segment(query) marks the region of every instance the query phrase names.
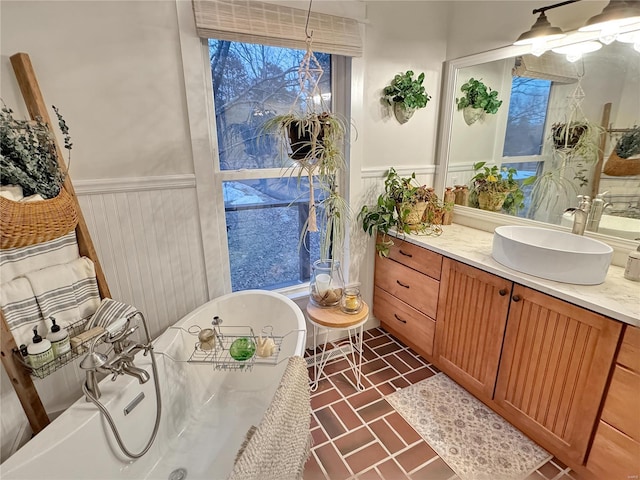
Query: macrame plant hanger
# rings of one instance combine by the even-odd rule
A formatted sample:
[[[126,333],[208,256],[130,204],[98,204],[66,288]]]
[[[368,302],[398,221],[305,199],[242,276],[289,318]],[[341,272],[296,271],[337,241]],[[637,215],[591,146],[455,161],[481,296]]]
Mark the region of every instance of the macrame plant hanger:
[[[314,105],[317,98],[322,111],[326,111],[319,84],[324,72],[312,49],[312,43],[313,31],[309,32],[309,22],[313,0],[310,0],[305,27],[306,42],[306,52],[298,67],[298,79],[299,91],[290,109],[290,113],[294,113],[298,105],[306,116],[317,112]],[[309,211],[307,231],[312,232],[318,231],[313,179],[314,174],[319,166],[319,158],[308,154],[304,159],[296,160],[302,170],[306,173],[309,183]],[[311,140],[311,152],[316,152],[319,140],[318,136],[319,130],[314,128]]]

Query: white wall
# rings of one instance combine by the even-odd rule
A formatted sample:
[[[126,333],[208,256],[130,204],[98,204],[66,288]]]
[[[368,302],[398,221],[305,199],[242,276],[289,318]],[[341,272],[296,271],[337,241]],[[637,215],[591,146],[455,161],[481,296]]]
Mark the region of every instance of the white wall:
[[[24,118],[26,113],[8,57],[17,52],[28,53],[33,64],[45,101],[58,107],[69,125],[73,145],[71,171],[73,180],[154,176],[193,173],[190,137],[187,121],[183,74],[178,38],[175,0],[161,1],[3,1],[1,7],[1,95],[4,101]]]

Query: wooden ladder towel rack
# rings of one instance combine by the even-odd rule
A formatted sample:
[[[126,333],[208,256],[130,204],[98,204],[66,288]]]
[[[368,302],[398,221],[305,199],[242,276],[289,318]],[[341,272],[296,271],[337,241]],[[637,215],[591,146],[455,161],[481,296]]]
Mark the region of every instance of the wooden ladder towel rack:
[[[22,365],[14,360],[13,352],[17,345],[4,316],[0,310],[0,358],[14,388],[27,417],[33,433],[37,434],[50,423],[48,416],[30,375]],[[16,78],[30,116],[33,121],[39,117],[52,128],[52,123],[28,54],[24,53],[17,53],[10,57]],[[75,230],[80,254],[89,258],[94,262],[98,287],[101,298],[111,298],[108,286],[88,229],[81,210],[69,175],[67,173],[63,187],[74,199],[78,214],[78,223]],[[58,159],[62,169],[66,170],[62,150],[54,137]]]

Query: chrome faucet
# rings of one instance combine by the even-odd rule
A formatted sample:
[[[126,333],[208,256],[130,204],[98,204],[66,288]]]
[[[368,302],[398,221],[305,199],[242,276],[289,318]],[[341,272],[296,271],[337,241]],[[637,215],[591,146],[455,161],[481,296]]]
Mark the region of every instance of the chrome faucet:
[[[146,344],[135,343],[127,338],[137,330],[137,326],[130,328],[125,328],[113,336],[107,332],[95,338],[90,345],[88,353],[80,364],[80,368],[86,370],[86,378],[85,383],[87,391],[87,395],[91,395],[96,399],[100,398],[101,394],[98,386],[97,373],[112,374],[111,380],[115,381],[118,376],[126,374],[135,377],[141,384],[146,383],[151,377],[146,370],[136,367],[133,362],[135,355],[138,351],[144,351],[144,356],[153,348],[150,341]],[[101,340],[113,344],[114,357],[110,360],[106,355],[95,350],[96,345]]]
[[[586,229],[589,231],[596,232],[598,231],[601,218],[603,213],[605,209],[612,206],[612,204],[604,200],[604,196],[610,192],[604,192],[602,193],[598,193],[594,199],[592,200],[591,207],[588,217]]]
[[[574,221],[572,229],[572,234],[583,235],[586,227],[590,209],[590,197],[586,195],[578,195],[578,208],[569,208],[564,211],[569,212],[574,216]]]

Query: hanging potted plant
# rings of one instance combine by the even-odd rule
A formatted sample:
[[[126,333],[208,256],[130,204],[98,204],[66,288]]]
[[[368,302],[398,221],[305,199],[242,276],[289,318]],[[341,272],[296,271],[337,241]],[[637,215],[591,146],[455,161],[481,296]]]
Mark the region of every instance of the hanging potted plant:
[[[427,93],[423,83],[425,77],[424,73],[420,73],[417,78],[414,78],[414,72],[409,70],[404,73],[395,75],[390,84],[383,89],[383,98],[387,103],[393,107],[394,114],[399,123],[404,124],[411,118],[417,109],[426,107],[428,102],[432,98]]]
[[[346,225],[351,216],[348,204],[338,191],[337,175],[346,168],[343,152],[343,145],[347,131],[347,122],[341,117],[333,112],[325,105],[318,85],[323,72],[322,68],[311,48],[311,37],[307,36],[307,51],[298,68],[300,90],[288,113],[274,116],[265,121],[262,127],[264,134],[275,135],[283,158],[289,158],[292,162],[299,187],[302,176],[308,177],[309,214],[300,234],[299,247],[302,247],[308,232],[320,232],[320,255],[322,260],[340,260],[343,254]],[[323,195],[316,201],[314,190],[318,188]],[[316,106],[318,98],[321,103]],[[291,172],[291,164],[287,170]],[[318,214],[321,220],[318,224]]]
[[[485,85],[481,80],[477,80],[472,77],[460,87],[465,96],[460,98],[456,98],[457,110],[463,110],[463,117],[468,125],[475,123],[478,119],[483,118],[485,114],[496,114],[503,101],[498,99],[498,92]]]
[[[10,248],[29,245],[57,238],[71,231],[77,223],[78,218],[74,200],[62,186],[68,169],[59,160],[53,134],[48,124],[40,119],[29,121],[16,119],[13,115],[13,111],[3,103],[0,113],[0,179],[3,186],[7,187],[11,194],[0,196],[0,224],[1,248]],[[64,137],[64,147],[68,150],[70,159],[71,143],[67,125],[55,105],[54,110],[57,116],[59,127]]]
[[[603,173],[613,176],[627,176],[640,174],[640,158],[631,158],[640,155],[640,126],[637,125],[624,132],[617,142],[608,159],[604,166]]]
[[[380,234],[380,238],[376,244],[376,250],[380,256],[388,256],[390,247],[394,244],[388,234],[393,229],[399,232],[408,234],[414,232],[426,233],[430,230],[434,233],[441,233],[441,229],[431,227],[438,221],[433,221],[436,215],[436,209],[429,206],[438,204],[437,197],[433,189],[418,184],[414,173],[409,177],[401,177],[394,168],[390,168],[385,179],[385,190],[378,197],[375,205],[371,207],[364,205],[359,213],[358,218],[362,225],[364,231],[371,236]]]

